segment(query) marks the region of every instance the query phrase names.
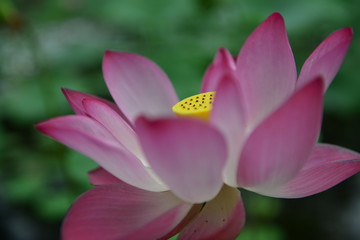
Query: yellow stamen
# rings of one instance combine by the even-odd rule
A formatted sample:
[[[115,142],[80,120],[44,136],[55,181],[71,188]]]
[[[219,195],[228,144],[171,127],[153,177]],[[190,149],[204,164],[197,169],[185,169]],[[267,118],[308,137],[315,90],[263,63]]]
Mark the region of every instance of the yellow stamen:
[[[203,120],[208,121],[212,107],[212,104],[215,96],[215,92],[205,92],[207,93],[203,93],[189,97],[179,102],[175,105],[172,108],[173,111],[177,116],[182,117],[191,117],[198,118]]]

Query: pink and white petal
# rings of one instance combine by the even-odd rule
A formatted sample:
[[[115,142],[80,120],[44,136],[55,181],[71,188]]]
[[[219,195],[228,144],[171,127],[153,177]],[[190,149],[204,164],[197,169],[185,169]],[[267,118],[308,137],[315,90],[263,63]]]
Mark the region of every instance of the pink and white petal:
[[[216,90],[215,100],[213,106],[210,118],[211,123],[220,129],[226,140],[228,152],[228,158],[223,173],[224,182],[230,186],[235,187],[237,186],[237,168],[240,151],[246,135],[246,128],[243,103],[241,99],[235,77],[230,74],[226,74],[221,79]]]
[[[80,116],[68,116],[60,117],[48,120],[37,125],[37,129],[41,132],[91,158],[114,176],[134,186],[151,191],[162,191],[167,190],[167,187],[155,180],[150,174],[146,168],[134,155],[129,152],[121,145],[117,141],[105,128],[93,119],[84,116]]]
[[[228,240],[234,240],[240,233],[245,222],[245,210],[240,196],[240,192],[235,188],[232,188],[225,185],[216,198],[206,203],[199,215],[182,230],[177,240],[211,240],[215,239]]]
[[[319,144],[314,149],[308,161],[295,178],[283,185],[273,189],[250,189],[264,195],[283,198],[299,198],[309,196],[326,190],[332,187],[360,171],[360,154],[347,149],[332,145],[326,144]]]
[[[113,175],[111,174],[103,168],[102,167],[98,167],[98,168],[88,172],[89,180],[92,185],[96,186],[100,185],[119,184],[124,184],[124,182],[117,178]]]
[[[103,103],[107,105],[120,115],[124,120],[128,122],[128,121],[124,115],[120,110],[114,103],[102,98],[81,92],[68,89],[62,88],[62,91],[64,95],[70,104],[76,114],[81,115],[86,115],[86,111],[82,103],[84,99],[91,99],[96,100]]]
[[[146,161],[142,152],[137,136],[135,132],[129,124],[125,121],[110,107],[108,105],[93,99],[84,99],[83,102],[84,107],[88,115],[103,125],[123,146],[129,151],[133,154],[145,165],[147,165]]]
[[[239,54],[237,60],[237,72],[240,85],[243,91],[246,109],[250,119],[250,124],[255,125],[261,121],[270,113],[287,99],[294,92],[297,74],[295,63],[291,48],[288,39],[283,18],[279,13],[275,13],[270,16],[260,25],[254,31],[246,41]]]
[[[344,58],[352,39],[353,33],[351,28],[344,28],[332,34],[328,37],[319,45],[305,62],[301,70],[297,85],[298,88],[302,86],[318,76],[322,76],[325,81],[325,91],[332,81],[337,73],[344,59]]]
[[[171,231],[167,234],[158,240],[167,240],[169,239],[181,231],[185,226],[189,224],[189,222],[195,218],[200,212],[202,208],[203,204],[194,204],[191,209],[188,213],[186,217]]]
[[[273,187],[285,183],[294,177],[300,170],[308,159],[317,139],[321,124],[323,100],[322,101],[323,83],[321,77],[308,84],[298,91],[284,104],[266,119],[251,133],[246,142],[242,151],[238,168],[238,186],[247,187]]]
[[[81,196],[73,205],[67,215],[63,224],[62,231],[62,240],[77,240],[81,239],[94,240],[102,239],[103,240],[126,240],[130,239],[135,240],[140,240],[157,239],[168,233],[172,229],[186,216],[192,205],[184,202],[179,199],[170,192],[165,192],[157,193],[146,191],[123,184],[115,184],[111,185],[102,185],[90,190]]]
[[[103,72],[105,81],[112,96],[117,104],[130,121],[133,122],[140,115],[145,115],[151,117],[160,117],[173,115],[171,107],[179,101],[171,83],[165,73],[153,62],[144,57],[131,53],[106,51],[103,61]]]
[[[208,68],[205,73],[204,78],[202,83],[201,92],[206,92],[215,91],[221,79],[224,74],[233,73],[235,73],[236,67],[234,59],[230,53],[226,48],[220,48],[217,53],[212,63]]]
[[[217,130],[208,124],[197,120],[189,119],[171,119],[149,120],[144,117],[140,117],[136,122],[135,126],[144,152],[151,167],[156,174],[176,195],[185,201],[193,203],[201,203],[212,199],[220,190],[223,183],[222,176],[222,172],[226,159],[226,147],[224,138]]]

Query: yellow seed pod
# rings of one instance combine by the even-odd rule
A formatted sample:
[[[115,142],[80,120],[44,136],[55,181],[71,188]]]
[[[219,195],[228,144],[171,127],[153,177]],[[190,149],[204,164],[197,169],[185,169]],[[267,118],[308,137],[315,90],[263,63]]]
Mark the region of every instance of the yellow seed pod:
[[[172,108],[173,111],[177,116],[182,117],[190,117],[199,118],[206,121],[209,119],[210,114],[212,107],[213,99],[214,101],[215,92],[205,92],[207,93],[203,93],[189,97],[179,102],[175,105]]]

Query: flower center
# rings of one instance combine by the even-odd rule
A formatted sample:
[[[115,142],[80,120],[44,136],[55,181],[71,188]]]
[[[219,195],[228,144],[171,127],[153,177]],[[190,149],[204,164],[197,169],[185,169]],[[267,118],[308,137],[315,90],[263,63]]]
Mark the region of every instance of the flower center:
[[[189,97],[179,102],[175,105],[172,108],[173,111],[177,116],[182,117],[192,117],[201,119],[207,121],[209,118],[212,107],[213,100],[215,95],[215,92],[206,92]]]

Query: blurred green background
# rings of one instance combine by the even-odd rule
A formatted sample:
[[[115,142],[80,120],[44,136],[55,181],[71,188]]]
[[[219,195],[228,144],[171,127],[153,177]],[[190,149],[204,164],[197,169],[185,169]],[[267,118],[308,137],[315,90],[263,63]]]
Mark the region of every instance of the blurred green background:
[[[304,0],[300,1],[234,0],[109,0],[103,1],[89,0],[0,0],[0,207],[0,239],[21,240],[59,240],[60,225],[66,211],[77,196],[91,187],[88,183],[86,172],[96,166],[91,160],[39,134],[34,128],[34,123],[53,117],[72,113],[59,88],[64,87],[110,98],[102,78],[101,67],[102,56],[105,49],[133,52],[143,55],[157,62],[171,78],[181,99],[198,92],[204,71],[219,47],[225,46],[236,56],[245,39],[258,24],[274,11],[280,12],[285,18],[289,37],[299,70],[306,58],[323,39],[337,29],[349,26],[354,27],[355,35],[344,64],[327,94],[321,140],[360,151],[360,78],[360,37],[360,0]],[[309,198],[294,200],[283,200],[264,197],[243,191],[247,210],[247,223],[239,240],[331,239],[360,240],[360,174],[327,191]]]

